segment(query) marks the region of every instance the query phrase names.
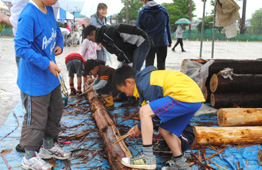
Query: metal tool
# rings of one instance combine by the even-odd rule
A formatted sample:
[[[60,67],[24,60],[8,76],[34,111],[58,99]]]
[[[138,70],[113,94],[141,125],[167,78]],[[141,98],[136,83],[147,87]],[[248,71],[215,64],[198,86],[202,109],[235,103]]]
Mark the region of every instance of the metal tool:
[[[61,85],[63,94],[68,98],[68,91],[65,84],[63,77],[56,71],[56,73]]]

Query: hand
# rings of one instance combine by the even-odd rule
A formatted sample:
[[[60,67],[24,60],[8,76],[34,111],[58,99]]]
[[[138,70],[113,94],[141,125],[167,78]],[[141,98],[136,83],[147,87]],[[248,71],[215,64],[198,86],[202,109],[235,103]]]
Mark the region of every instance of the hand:
[[[91,85],[87,87],[86,86],[85,91],[92,91],[93,89],[93,87]]]
[[[60,73],[61,72],[57,65],[52,61],[49,62],[49,67],[48,68],[52,74],[55,74],[53,75],[58,76],[56,72]]]
[[[130,130],[129,130],[127,134],[131,135],[129,136],[132,137],[136,137],[140,135],[141,133],[142,132],[138,129],[138,125],[133,126]]]
[[[103,45],[101,43],[97,46],[102,47]]]
[[[171,44],[167,47],[172,47],[172,43],[169,43]]]
[[[13,27],[9,19],[9,15],[8,17],[5,13],[1,12],[0,13],[0,24],[4,22],[5,23],[12,27]]]
[[[62,48],[58,46],[56,46],[54,50],[55,56],[60,55],[62,52]]]

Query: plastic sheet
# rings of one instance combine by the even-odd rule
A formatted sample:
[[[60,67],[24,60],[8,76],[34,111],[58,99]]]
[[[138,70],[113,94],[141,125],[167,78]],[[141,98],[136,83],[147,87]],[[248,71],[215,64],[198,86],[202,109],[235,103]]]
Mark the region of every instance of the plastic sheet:
[[[76,140],[60,139],[63,144],[62,145],[65,150],[86,149],[85,157],[79,156],[70,158],[69,160],[71,169],[75,170],[79,169],[83,170],[100,168],[101,169],[110,169],[110,166],[104,156],[103,145],[101,138],[96,130],[94,130],[84,137]],[[226,169],[229,170],[236,170],[237,166],[236,161],[239,161],[240,167],[246,170],[262,170],[262,167],[258,165],[257,156],[258,149],[262,149],[261,145],[254,145],[252,146],[227,146],[224,151],[217,156],[210,159],[217,164],[217,165],[210,163],[210,166],[216,169],[223,169],[217,166],[218,165]],[[0,129],[0,139],[17,127],[16,119],[13,114],[13,111],[19,120],[19,128],[12,133],[7,137],[0,141],[0,151],[10,149],[12,152],[4,154],[9,165],[14,169],[21,169],[20,166],[23,154],[16,152],[15,147],[19,142],[23,117],[25,111],[22,107],[21,103],[18,103],[12,111]],[[81,105],[81,107],[75,108],[75,113],[68,114],[64,115],[61,121],[63,131],[60,135],[64,136],[71,136],[94,128],[96,129],[95,123],[90,112],[84,114],[80,114],[82,106],[87,109],[88,105],[84,99],[83,101],[77,105]],[[137,109],[131,109],[121,108],[120,103],[116,103],[116,110],[110,112],[116,121],[116,126],[119,128],[121,135],[124,135],[133,125],[137,123],[137,120],[131,119],[123,121],[123,117],[118,115],[127,116],[137,111]],[[192,125],[211,126],[217,126],[217,117],[214,115],[202,115],[198,117],[193,117],[191,123]],[[133,155],[137,155],[142,149],[141,138],[135,138],[128,139],[127,137],[126,142],[130,144],[128,147],[131,151]],[[171,156],[171,154],[155,153],[157,160],[157,166],[159,170]],[[51,160],[50,162],[54,164],[55,170],[61,169],[65,169],[65,161]],[[206,147],[206,157],[207,157],[217,152],[210,147]],[[5,164],[2,158],[0,158],[0,169],[3,170],[8,169]],[[197,170],[199,169],[198,165],[194,165],[190,167],[193,170]],[[187,150],[185,154],[189,159],[191,150]],[[73,100],[69,100],[69,104],[77,102],[77,99]],[[78,124],[86,124],[77,127],[69,128]],[[75,154],[79,154],[85,150],[73,152]],[[192,150],[193,153],[197,153],[199,150]],[[72,108],[65,110],[68,112],[72,111]]]

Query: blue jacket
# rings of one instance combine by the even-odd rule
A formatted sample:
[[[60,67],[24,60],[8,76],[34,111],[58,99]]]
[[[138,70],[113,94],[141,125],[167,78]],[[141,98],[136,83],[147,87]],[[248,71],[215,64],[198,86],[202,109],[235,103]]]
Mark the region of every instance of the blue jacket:
[[[143,30],[153,39],[155,48],[156,47],[163,46],[169,46],[172,42],[170,25],[169,16],[167,9],[153,1],[149,1],[141,10],[138,14],[136,26],[142,29]]]
[[[54,50],[56,46],[60,46],[63,50],[63,38],[59,27],[56,21],[54,16],[52,7],[46,6],[48,12],[46,15],[42,12],[33,4],[29,2],[24,8],[19,17],[18,22],[18,27],[14,41],[16,54],[21,57],[18,74],[17,83],[20,89],[25,93],[31,96],[40,96],[48,94],[51,92],[60,84],[58,78],[51,73],[48,68],[49,66],[49,62],[52,61],[56,63],[55,58]]]

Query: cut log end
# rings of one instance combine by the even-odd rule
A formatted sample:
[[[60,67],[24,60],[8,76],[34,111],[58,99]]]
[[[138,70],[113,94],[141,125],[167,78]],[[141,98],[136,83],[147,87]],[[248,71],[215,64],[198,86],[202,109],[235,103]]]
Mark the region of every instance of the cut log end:
[[[218,86],[218,78],[217,74],[213,74],[210,80],[210,89],[212,93],[213,91],[213,93],[217,90]]]

